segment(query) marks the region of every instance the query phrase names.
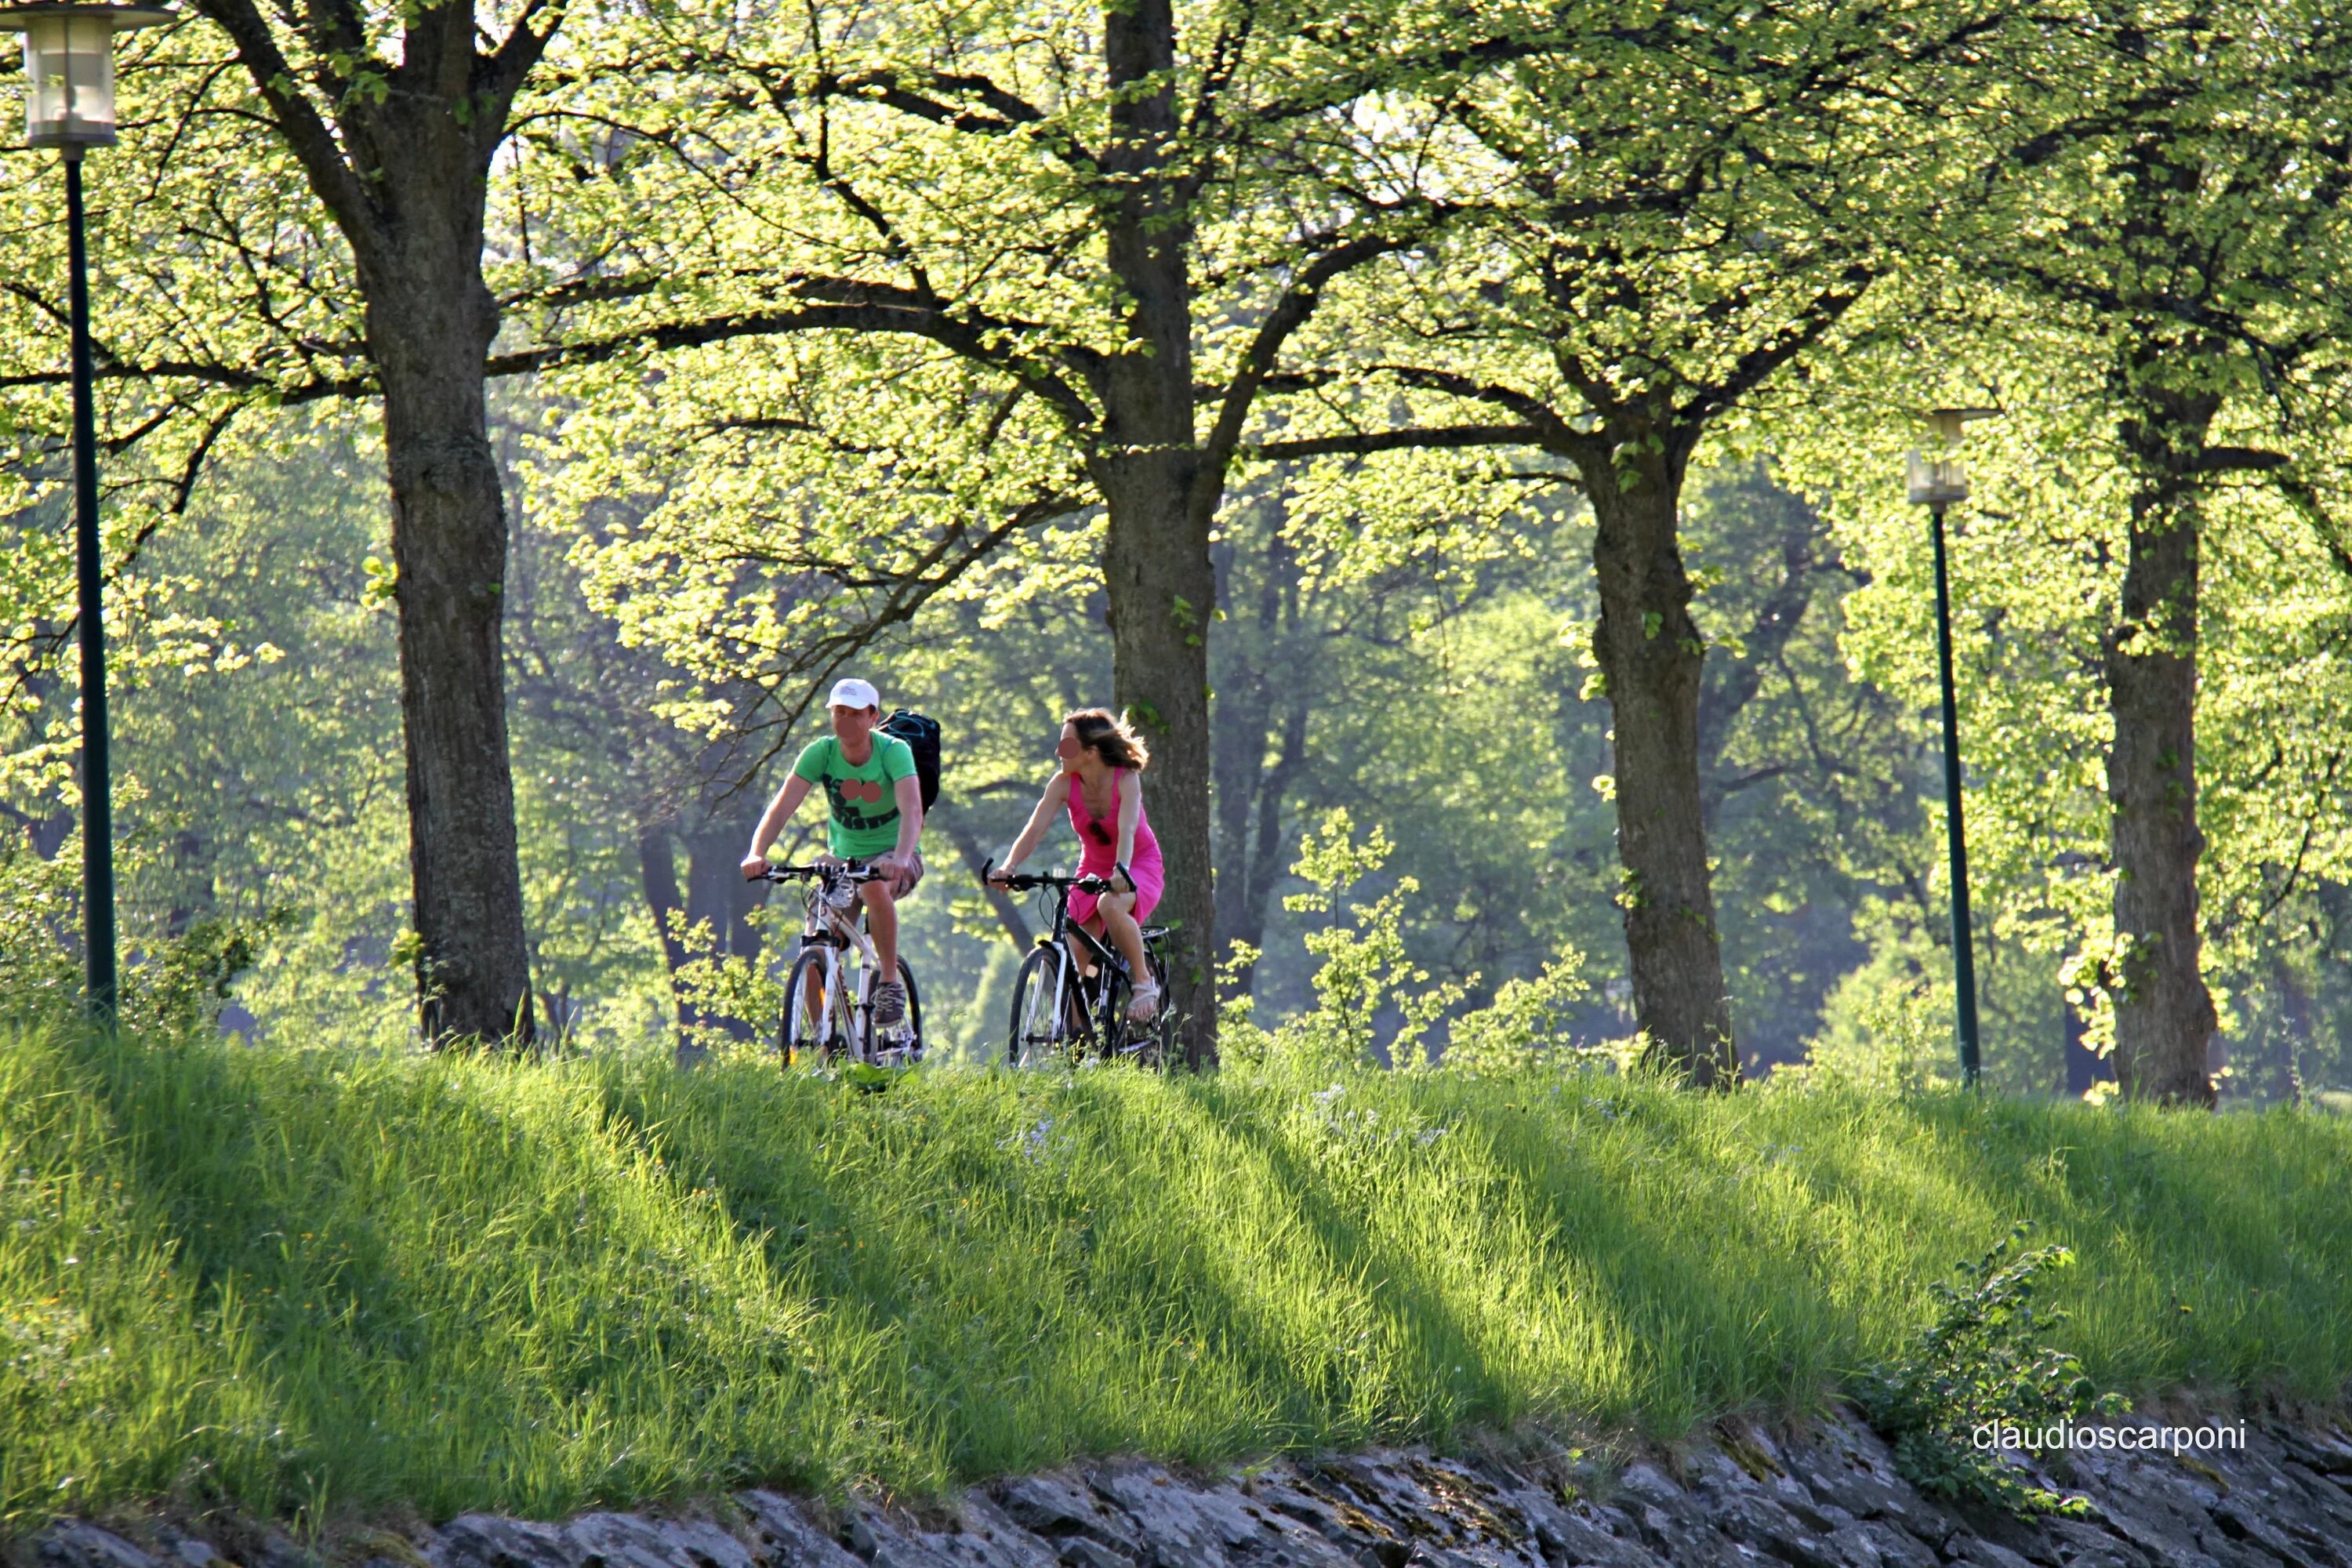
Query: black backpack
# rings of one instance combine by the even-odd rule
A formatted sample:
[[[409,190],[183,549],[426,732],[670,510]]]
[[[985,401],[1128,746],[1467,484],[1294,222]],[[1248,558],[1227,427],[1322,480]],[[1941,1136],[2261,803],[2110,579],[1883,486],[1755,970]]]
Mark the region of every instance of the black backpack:
[[[923,809],[928,814],[934,806],[940,793],[941,763],[941,728],[935,721],[911,710],[894,710],[877,727],[880,731],[906,742],[913,753]]]

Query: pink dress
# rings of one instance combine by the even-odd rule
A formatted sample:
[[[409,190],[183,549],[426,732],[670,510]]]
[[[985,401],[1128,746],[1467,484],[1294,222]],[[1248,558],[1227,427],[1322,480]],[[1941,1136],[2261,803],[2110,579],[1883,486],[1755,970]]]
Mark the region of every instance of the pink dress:
[[[1070,821],[1083,846],[1079,874],[1114,879],[1122,799],[1119,791],[1127,769],[1112,770],[1112,808],[1108,816],[1097,817],[1085,806],[1083,784],[1076,774],[1069,776],[1068,810]],[[1138,890],[1134,916],[1139,923],[1147,919],[1159,901],[1165,881],[1160,847],[1139,804],[1131,860],[1128,866]],[[1073,889],[1068,905],[1073,920],[1082,922],[1094,917],[1099,901],[1097,894]]]

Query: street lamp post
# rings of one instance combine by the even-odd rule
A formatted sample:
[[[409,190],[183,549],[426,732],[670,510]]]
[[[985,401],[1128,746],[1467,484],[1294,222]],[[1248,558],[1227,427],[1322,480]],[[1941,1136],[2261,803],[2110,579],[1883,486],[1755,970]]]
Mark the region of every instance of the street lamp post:
[[[1907,499],[1930,509],[1949,867],[1956,1018],[1963,1080],[1972,1089],[1979,1082],[1980,1047],[1974,971],[1951,634],[1945,521],[1947,507],[1967,500],[1969,493],[1965,470],[1955,454],[1966,422],[1998,413],[1989,409],[1941,409],[1930,416],[1937,444],[1932,454],[1913,450],[1907,458]]]
[[[78,594],[81,686],[84,897],[87,1009],[100,1023],[112,1022],[117,996],[110,781],[98,488],[81,158],[88,148],[113,144],[116,126],[112,41],[115,32],[156,25],[169,18],[165,9],[132,5],[37,3],[0,7],[0,26],[24,33],[27,145],[60,149],[67,175]]]

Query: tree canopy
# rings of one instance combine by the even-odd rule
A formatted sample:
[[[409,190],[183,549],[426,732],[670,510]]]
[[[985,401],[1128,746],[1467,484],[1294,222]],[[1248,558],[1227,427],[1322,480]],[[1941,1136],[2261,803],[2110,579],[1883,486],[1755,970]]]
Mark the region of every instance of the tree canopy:
[[[1317,868],[1373,823],[1392,846],[1360,889],[1442,1001],[1372,1009],[1384,1060],[1443,1055],[1445,1018],[1570,964],[1552,1037],[1622,1039],[1699,1085],[1906,1037],[1948,1001],[1926,534],[1894,484],[1933,406],[1998,406],[1967,445],[1975,495],[1950,518],[1969,823],[1995,1082],[2056,1089],[2104,1060],[2126,1093],[2189,1103],[2337,1081],[2352,869],[2340,689],[2352,561],[2345,363],[2352,36],[2328,7],[2156,5],[2032,15],[1952,0],[1701,0],[1658,5],[1140,4],[415,6],[202,5],[123,44],[122,142],[90,158],[98,371],[134,972],[203,932],[266,922],[231,1020],[274,1030],[362,1014],[376,1037],[685,1033],[704,1046],[760,1037],[756,982],[789,936],[732,868],[759,803],[845,673],[946,722],[950,771],[910,938],[948,1032],[977,1051],[1034,919],[968,875],[1013,837],[1067,710],[1108,701],[1144,729],[1189,1058],[1213,1063],[1222,1009],[1300,1010],[1353,918]],[[0,497],[6,919],[70,943],[60,857],[78,824],[60,208],[44,160],[0,159]]]

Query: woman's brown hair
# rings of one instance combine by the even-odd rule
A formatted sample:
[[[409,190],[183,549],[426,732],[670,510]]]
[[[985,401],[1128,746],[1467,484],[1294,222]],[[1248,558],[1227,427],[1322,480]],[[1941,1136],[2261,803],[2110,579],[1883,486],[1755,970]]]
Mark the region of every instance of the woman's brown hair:
[[[1099,707],[1072,711],[1065,719],[1081,745],[1094,749],[1105,761],[1115,766],[1140,770],[1148,766],[1149,753],[1146,744],[1126,721]]]

